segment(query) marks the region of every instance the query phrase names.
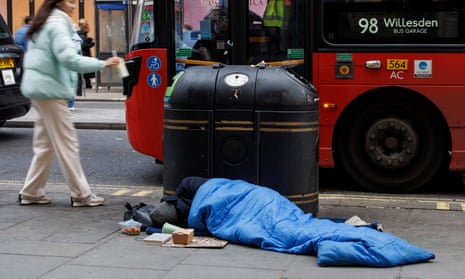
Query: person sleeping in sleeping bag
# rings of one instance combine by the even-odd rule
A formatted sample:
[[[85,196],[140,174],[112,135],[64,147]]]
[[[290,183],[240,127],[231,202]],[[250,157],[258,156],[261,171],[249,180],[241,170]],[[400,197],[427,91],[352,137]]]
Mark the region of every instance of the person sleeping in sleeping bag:
[[[434,259],[435,255],[431,252],[411,244],[406,241],[388,233],[378,231],[369,226],[354,226],[341,222],[315,217],[309,213],[304,213],[299,207],[277,192],[267,187],[252,184],[242,180],[234,180],[222,178],[215,178],[187,177],[182,181],[174,195],[163,198],[160,204],[156,205],[151,217],[153,224],[160,227],[166,222],[186,227],[194,228],[196,232],[207,234],[239,244],[255,246],[267,250],[297,254],[317,255],[319,266],[363,266],[388,267],[427,261]]]

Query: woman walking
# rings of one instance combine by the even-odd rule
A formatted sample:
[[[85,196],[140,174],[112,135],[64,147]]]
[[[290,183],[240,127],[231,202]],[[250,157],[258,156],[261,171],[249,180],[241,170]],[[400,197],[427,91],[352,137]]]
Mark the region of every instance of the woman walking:
[[[34,125],[33,148],[34,155],[26,177],[24,186],[19,193],[19,205],[42,204],[49,204],[52,200],[45,195],[45,187],[56,156],[61,170],[68,184],[71,194],[71,205],[77,207],[103,205],[104,199],[92,193],[86,177],[81,166],[78,140],[68,107],[68,103],[76,94],[77,72],[81,73],[99,71],[107,67],[116,65],[120,62],[120,58],[112,57],[104,61],[89,57],[82,56],[78,54],[72,40],[75,29],[70,16],[75,8],[75,0],[45,0],[37,13],[27,34],[29,40],[28,51],[25,55],[24,62],[24,74],[21,89],[23,95],[30,98],[38,115]]]

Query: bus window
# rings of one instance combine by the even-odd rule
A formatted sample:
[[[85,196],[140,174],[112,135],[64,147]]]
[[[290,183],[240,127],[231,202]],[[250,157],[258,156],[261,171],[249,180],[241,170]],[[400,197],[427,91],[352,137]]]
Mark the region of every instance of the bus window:
[[[269,0],[260,2],[252,1],[249,2],[249,9],[261,15],[261,20],[255,20],[253,24],[249,24],[249,36],[248,55],[250,64],[255,64],[264,61],[268,62],[292,59],[304,59],[305,27],[305,0]]]
[[[186,0],[182,4],[176,7],[176,14],[178,18],[175,22],[176,38],[176,54],[177,58],[219,62],[229,64],[230,46],[228,43],[230,37],[229,32],[228,1],[218,1]],[[190,30],[184,28],[188,26]],[[182,29],[182,32],[177,31]]]
[[[130,49],[135,50],[141,48],[151,47],[155,40],[154,35],[154,15],[153,10],[154,6],[153,4],[153,0],[139,0],[144,2],[136,7],[138,7],[135,13],[135,18],[134,23],[133,30],[130,43]]]
[[[245,59],[238,63],[256,64],[262,61],[269,62],[297,59],[303,62],[304,55],[306,6],[305,0],[263,0],[248,2],[247,30],[244,32],[246,45]],[[239,49],[231,37],[230,24],[241,24],[237,22],[231,23],[229,1],[217,1],[185,0],[180,5],[175,7],[176,58],[211,61],[227,64],[232,64],[233,52]],[[191,30],[180,31],[185,26],[189,26]],[[299,72],[303,75],[303,70]],[[180,70],[181,66],[176,68]]]

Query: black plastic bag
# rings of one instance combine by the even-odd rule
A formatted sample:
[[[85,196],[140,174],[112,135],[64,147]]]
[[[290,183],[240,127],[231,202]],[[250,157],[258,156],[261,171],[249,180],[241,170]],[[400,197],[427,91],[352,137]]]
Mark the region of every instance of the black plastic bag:
[[[137,205],[133,206],[129,203],[125,203],[127,204],[125,206],[127,210],[124,214],[124,221],[131,219],[141,223],[142,225],[140,230],[145,231],[147,227],[149,227],[153,225],[151,220],[150,215],[155,208],[153,205],[145,205],[147,204],[141,202]]]

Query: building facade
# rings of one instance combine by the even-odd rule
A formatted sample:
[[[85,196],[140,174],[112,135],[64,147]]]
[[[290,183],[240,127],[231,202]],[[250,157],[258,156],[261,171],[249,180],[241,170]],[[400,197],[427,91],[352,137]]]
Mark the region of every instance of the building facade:
[[[76,0],[76,8],[72,17],[74,22],[77,24],[80,18],[85,18],[88,22],[90,26],[90,30],[88,36],[94,38],[97,46],[91,50],[91,55],[101,59],[105,59],[112,55],[113,51],[117,51],[119,56],[124,57],[128,49],[128,40],[129,36],[128,31],[128,13],[136,0]],[[0,13],[7,23],[13,33],[24,24],[24,18],[29,15],[34,16],[45,0],[0,0]],[[122,84],[119,76],[111,71],[111,69],[107,69],[97,73],[96,81],[98,86],[108,87]]]
[[[25,16],[31,15],[33,16],[37,11],[44,1],[45,0],[2,0],[0,3],[0,13],[3,17],[9,26],[12,32],[13,33],[24,24],[24,20]],[[86,18],[91,26],[95,26],[95,6],[96,8],[95,0],[76,0],[76,8],[73,16],[73,20],[77,23],[80,18]],[[95,36],[95,28],[91,28],[89,35],[93,37]]]

